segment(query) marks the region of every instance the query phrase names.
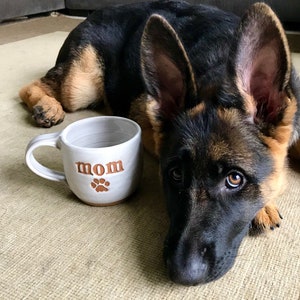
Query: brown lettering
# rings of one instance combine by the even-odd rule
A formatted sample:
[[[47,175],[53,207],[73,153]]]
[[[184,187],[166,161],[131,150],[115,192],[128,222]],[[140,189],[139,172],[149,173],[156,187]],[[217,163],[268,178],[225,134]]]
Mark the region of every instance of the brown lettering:
[[[93,175],[91,171],[91,164],[89,163],[79,162],[74,163],[77,165],[77,172],[79,173]]]
[[[102,176],[106,173],[107,174],[111,174],[118,173],[124,171],[123,163],[120,159],[119,161],[110,162],[105,165],[99,164],[91,165],[90,163],[80,162],[75,162],[75,163],[77,167],[77,172],[82,174],[89,175],[93,175]]]
[[[124,171],[123,164],[121,160],[120,160],[116,162],[111,162],[107,164],[106,163],[107,170],[107,174],[118,173]]]
[[[101,175],[105,174],[105,170],[104,166],[100,164],[97,164],[93,166],[93,173],[99,176],[103,176]]]

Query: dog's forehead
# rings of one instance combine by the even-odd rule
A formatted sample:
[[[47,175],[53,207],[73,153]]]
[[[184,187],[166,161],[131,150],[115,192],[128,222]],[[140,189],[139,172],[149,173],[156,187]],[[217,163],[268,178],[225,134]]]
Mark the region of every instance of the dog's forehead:
[[[190,153],[192,160],[199,160],[200,157],[214,161],[226,161],[230,164],[239,163],[250,165],[253,160],[253,156],[255,152],[252,151],[255,147],[257,143],[257,139],[251,132],[251,127],[246,118],[239,109],[227,109],[220,108],[216,109],[199,109],[195,115],[195,108],[192,114],[186,115],[180,126],[179,132],[182,146]]]

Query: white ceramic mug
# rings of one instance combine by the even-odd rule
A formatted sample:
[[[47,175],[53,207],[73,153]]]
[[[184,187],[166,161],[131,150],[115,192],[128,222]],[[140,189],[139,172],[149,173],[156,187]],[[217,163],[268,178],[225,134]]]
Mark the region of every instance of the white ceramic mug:
[[[74,194],[85,203],[98,206],[112,205],[120,202],[132,194],[137,187],[142,171],[142,155],[141,130],[138,124],[131,120],[124,118],[112,116],[99,116],[80,120],[73,123],[60,132],[40,135],[32,139],[28,145],[26,151],[26,162],[29,168],[35,173],[40,176],[50,180],[66,182]],[[42,146],[51,146],[60,149],[63,163],[64,172],[60,172],[49,168],[40,164],[36,159],[34,155],[34,150]]]

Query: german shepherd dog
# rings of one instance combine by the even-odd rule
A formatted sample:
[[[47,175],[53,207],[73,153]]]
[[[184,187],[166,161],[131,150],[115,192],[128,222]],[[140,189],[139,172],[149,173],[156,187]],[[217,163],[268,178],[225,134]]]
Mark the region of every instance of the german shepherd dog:
[[[180,1],[150,1],[142,3],[109,7],[93,13],[70,33],[59,52],[55,66],[47,72],[45,76],[20,90],[20,97],[32,112],[36,123],[41,126],[48,127],[62,122],[66,111],[74,111],[88,107],[102,101],[108,105],[112,114],[129,117],[138,122],[142,128],[145,148],[159,157],[161,179],[166,199],[170,225],[164,248],[164,256],[169,276],[174,282],[186,285],[194,285],[215,280],[227,272],[233,264],[242,240],[249,230],[261,232],[279,227],[281,216],[274,201],[283,190],[285,184],[287,155],[290,147],[297,144],[300,128],[298,104],[300,100],[300,80],[293,67],[285,32],[275,13],[264,3],[255,3],[241,19],[234,15],[209,6],[193,5]]]

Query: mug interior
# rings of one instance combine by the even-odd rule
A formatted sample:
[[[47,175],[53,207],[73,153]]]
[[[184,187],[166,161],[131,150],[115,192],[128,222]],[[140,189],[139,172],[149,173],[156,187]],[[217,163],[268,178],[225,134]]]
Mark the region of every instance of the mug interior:
[[[97,148],[110,147],[125,143],[133,138],[140,132],[140,128],[138,124],[131,120],[124,118],[120,117],[108,116],[102,116],[100,117],[96,117],[84,119],[76,122],[70,125],[64,130],[62,134],[62,138],[65,143],[76,147],[87,148]]]

